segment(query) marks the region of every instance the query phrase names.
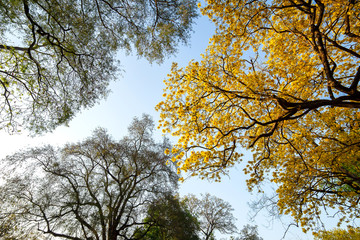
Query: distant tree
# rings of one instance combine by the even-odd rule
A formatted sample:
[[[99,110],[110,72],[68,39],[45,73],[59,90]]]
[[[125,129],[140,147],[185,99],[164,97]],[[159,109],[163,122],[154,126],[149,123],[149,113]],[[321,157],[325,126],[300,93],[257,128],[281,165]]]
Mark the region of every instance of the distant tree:
[[[178,177],[173,168],[164,164],[170,156],[164,155],[164,150],[169,146],[167,142],[159,143],[154,142],[151,134],[153,127],[153,122],[148,115],[140,119],[135,118],[129,129],[129,135],[118,141],[113,140],[104,129],[98,128],[90,138],[75,144],[69,144],[62,148],[56,149],[50,146],[41,147],[21,152],[6,158],[5,163],[9,165],[2,174],[5,180],[0,187],[0,199],[3,203],[0,207],[0,219],[5,219],[16,215],[16,224],[23,232],[14,231],[13,235],[19,239],[26,239],[26,232],[36,232],[45,234],[48,239],[89,239],[106,240],[131,239],[136,228],[143,225],[144,214],[149,206],[165,195],[171,193],[176,186]]]
[[[30,0],[15,0],[13,1],[0,1],[0,88],[2,96],[0,103],[0,129],[4,128],[11,131],[24,127],[30,129],[35,133],[53,129],[58,125],[67,123],[83,107],[90,107],[107,95],[109,82],[115,78],[117,63],[114,59],[115,53],[121,49],[127,52],[133,50],[138,56],[142,56],[151,61],[161,62],[166,55],[175,53],[178,42],[186,42],[194,19],[197,15],[196,0]]]
[[[258,236],[258,231],[257,226],[252,226],[248,224],[243,227],[243,228],[240,232],[240,237],[237,239],[242,240],[262,240],[264,239]]]
[[[360,228],[349,227],[347,230],[338,228],[333,229],[333,230],[325,231],[321,231],[315,235],[315,240],[356,240],[360,239]]]
[[[145,219],[148,225],[138,229],[135,239],[152,240],[201,240],[198,236],[198,231],[199,231],[197,219],[193,216],[191,214],[184,204],[180,202],[178,197],[170,195],[166,195],[165,197],[159,199],[153,203],[148,207],[147,215]]]
[[[232,213],[233,209],[229,203],[219,198],[206,193],[200,200],[194,195],[190,194],[184,197],[184,202],[187,206],[192,215],[198,219],[199,223],[200,230],[204,237],[204,240],[209,240],[214,239],[214,235],[215,231],[225,234],[230,234],[235,233],[237,229],[234,223],[236,219],[234,217]]]

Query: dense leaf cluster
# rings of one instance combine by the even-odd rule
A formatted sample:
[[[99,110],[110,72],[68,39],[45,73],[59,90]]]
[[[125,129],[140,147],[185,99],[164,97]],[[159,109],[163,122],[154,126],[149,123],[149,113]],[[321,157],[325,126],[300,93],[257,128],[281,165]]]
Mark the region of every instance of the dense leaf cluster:
[[[151,0],[47,0],[15,0],[11,1],[0,1],[0,86],[2,97],[0,103],[0,129],[6,129],[11,132],[25,128],[31,129],[35,133],[52,130],[59,125],[68,123],[82,108],[90,107],[108,95],[108,83],[116,78],[118,65],[114,57],[118,50],[133,51],[136,55],[144,57],[151,61],[161,62],[166,55],[174,53],[179,42],[186,42],[194,19],[197,15],[195,0],[167,0],[163,1]]]

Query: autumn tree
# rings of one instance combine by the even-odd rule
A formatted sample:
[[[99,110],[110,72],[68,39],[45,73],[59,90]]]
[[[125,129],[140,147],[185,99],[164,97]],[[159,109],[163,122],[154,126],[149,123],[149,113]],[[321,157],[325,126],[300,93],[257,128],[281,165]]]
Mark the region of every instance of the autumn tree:
[[[146,225],[138,229],[135,235],[134,239],[153,240],[200,240],[199,235],[198,237],[199,228],[197,219],[192,215],[183,202],[180,201],[178,196],[169,195],[165,195],[164,197],[158,199],[148,206],[146,218],[145,219]]]
[[[114,57],[118,50],[134,53],[151,61],[161,62],[166,55],[175,53],[178,42],[186,42],[189,36],[193,20],[197,16],[195,0],[73,0],[15,0],[13,1],[0,1],[0,86],[2,96],[0,106],[0,129],[5,129],[11,132],[25,128],[30,129],[34,133],[52,130],[58,125],[65,124],[77,113],[83,108],[91,107],[107,95],[109,82],[117,76],[117,62]]]
[[[15,217],[17,227],[22,230],[11,233],[17,239],[25,239],[28,232],[36,232],[44,236],[48,239],[89,239],[106,240],[131,239],[135,229],[146,224],[143,220],[147,207],[159,198],[172,192],[176,186],[178,177],[173,166],[164,164],[168,158],[163,152],[169,146],[167,142],[155,143],[150,133],[154,125],[148,115],[140,119],[135,119],[129,128],[129,135],[118,141],[113,140],[104,129],[97,129],[90,138],[75,144],[69,144],[59,149],[49,146],[40,147],[20,152],[5,159],[7,166],[3,174],[4,180],[0,188],[0,198],[3,203],[0,207],[0,220]]]
[[[247,182],[250,190],[259,187],[265,178],[277,184],[278,206],[281,214],[290,214],[306,230],[314,226],[323,209],[333,209],[343,221],[359,217],[360,183],[360,92],[359,88],[360,72],[360,2],[351,0],[226,0],[208,1],[201,11],[215,23],[216,31],[201,61],[192,61],[186,68],[180,68],[174,63],[171,73],[166,81],[165,100],[156,106],[161,115],[160,125],[165,133],[170,132],[179,139],[172,152],[177,153],[181,171],[204,177],[220,179],[221,173],[242,160],[241,147],[253,151],[253,159],[248,161],[244,171],[250,176]]]
[[[232,213],[233,209],[229,203],[220,198],[213,196],[207,193],[200,198],[198,198],[192,194],[185,196],[183,200],[192,215],[197,218],[202,235],[204,240],[210,240],[214,239],[214,232],[218,231],[223,234],[230,234],[235,233],[237,229],[234,223],[236,220]]]

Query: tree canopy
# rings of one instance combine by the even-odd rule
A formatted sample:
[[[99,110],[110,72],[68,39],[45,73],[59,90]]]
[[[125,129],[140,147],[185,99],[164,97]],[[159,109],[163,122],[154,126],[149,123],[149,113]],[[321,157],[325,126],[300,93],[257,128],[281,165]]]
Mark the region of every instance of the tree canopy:
[[[172,72],[166,80],[165,99],[156,106],[161,115],[160,125],[165,133],[170,132],[179,139],[171,153],[178,153],[174,159],[179,161],[181,171],[204,177],[219,179],[232,166],[242,160],[241,148],[253,150],[253,159],[248,161],[244,171],[249,174],[248,185],[250,190],[259,187],[266,178],[277,184],[278,206],[281,214],[290,214],[306,230],[314,226],[323,209],[334,208],[342,220],[356,218],[360,215],[358,204],[360,199],[360,88],[360,1],[347,0],[208,0],[201,11],[216,24],[216,31],[201,61],[192,61],[185,69],[173,64]]]
[[[127,239],[132,239],[135,229],[146,224],[143,220],[148,206],[167,195],[171,194],[176,189],[178,177],[173,166],[165,163],[169,157],[164,154],[164,150],[170,145],[166,142],[157,143],[152,139],[151,132],[154,123],[147,115],[140,119],[135,119],[129,129],[129,135],[118,141],[113,140],[104,129],[97,129],[90,138],[75,144],[69,144],[59,149],[49,146],[40,147],[20,152],[4,159],[5,166],[2,173],[3,181],[0,186],[0,229],[4,228],[9,239],[27,239],[30,233],[48,239],[71,239],[75,240],[86,239],[108,240]]]
[[[83,108],[91,107],[107,95],[109,82],[115,78],[117,73],[117,62],[114,58],[116,52],[121,49],[127,52],[133,51],[137,55],[146,58],[150,61],[162,61],[166,55],[175,53],[178,42],[187,42],[193,21],[197,15],[196,4],[195,0],[73,0],[12,0],[10,1],[0,1],[0,84],[2,99],[0,106],[0,129],[5,129],[11,132],[26,128],[35,133],[52,130],[57,126],[68,122]]]

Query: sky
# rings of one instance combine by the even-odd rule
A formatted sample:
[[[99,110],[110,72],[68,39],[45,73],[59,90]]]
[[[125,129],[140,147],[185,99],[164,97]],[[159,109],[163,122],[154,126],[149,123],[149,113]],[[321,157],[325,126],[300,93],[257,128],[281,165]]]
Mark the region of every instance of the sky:
[[[2,147],[0,157],[4,157],[26,147],[39,146],[45,144],[60,145],[80,141],[91,135],[92,131],[97,127],[104,127],[116,139],[121,139],[127,132],[127,128],[134,117],[140,117],[144,113],[151,115],[156,123],[159,119],[159,114],[154,108],[162,99],[164,85],[163,81],[170,70],[172,62],[177,62],[181,66],[186,66],[191,59],[200,59],[200,54],[204,52],[214,31],[214,27],[206,17],[200,17],[196,22],[189,45],[180,47],[177,55],[164,60],[162,65],[151,64],[144,60],[132,55],[127,56],[121,53],[118,54],[122,70],[118,77],[118,80],[110,85],[111,93],[107,99],[90,109],[84,110],[71,121],[68,127],[62,126],[57,128],[54,132],[38,137],[27,137],[26,133],[10,136],[6,133],[0,131],[0,143]],[[259,235],[265,240],[278,240],[282,238],[287,226],[278,221],[270,223],[265,211],[257,216],[254,223],[249,220],[250,209],[247,203],[259,197],[248,192],[245,182],[246,177],[242,172],[243,163],[231,169],[229,175],[224,177],[220,183],[211,182],[194,178],[189,179],[179,186],[181,196],[191,193],[197,195],[208,192],[230,203],[234,209],[234,215],[237,219],[236,224],[239,230],[246,224],[258,225]],[[291,227],[284,239],[289,240],[301,240],[313,239],[311,234],[304,235],[299,228]],[[245,161],[252,158],[251,154],[247,152],[244,157]],[[161,136],[160,130],[154,133],[157,137]],[[225,238],[226,235],[217,235]],[[284,219],[285,223],[290,219]]]

